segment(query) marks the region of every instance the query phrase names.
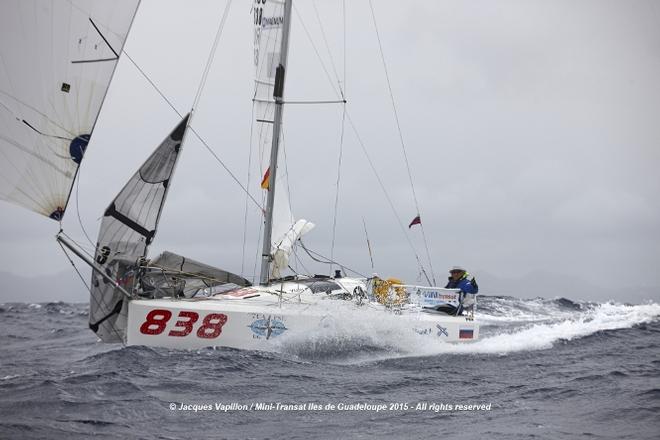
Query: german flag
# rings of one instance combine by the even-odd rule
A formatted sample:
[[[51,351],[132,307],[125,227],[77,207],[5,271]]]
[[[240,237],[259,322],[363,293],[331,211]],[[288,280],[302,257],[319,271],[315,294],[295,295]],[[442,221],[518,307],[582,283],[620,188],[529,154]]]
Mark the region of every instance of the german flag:
[[[261,182],[261,188],[264,189],[269,190],[270,174],[270,168],[268,168],[265,173]]]

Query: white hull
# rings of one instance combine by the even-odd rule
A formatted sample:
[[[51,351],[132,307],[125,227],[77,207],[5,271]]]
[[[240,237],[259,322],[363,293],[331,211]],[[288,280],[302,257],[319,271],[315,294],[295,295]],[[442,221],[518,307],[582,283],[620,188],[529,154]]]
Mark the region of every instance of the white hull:
[[[373,319],[381,324],[383,320],[389,320],[397,332],[408,333],[405,337],[415,334],[448,342],[461,342],[477,340],[479,336],[479,325],[468,317],[423,312],[420,308],[408,307],[395,313],[379,304],[369,302],[359,305],[354,301],[331,299],[324,293],[311,294],[308,290],[292,294],[296,289],[296,283],[285,283],[286,299],[282,301],[272,289],[261,287],[239,289],[238,295],[216,295],[211,297],[187,299],[174,299],[170,298],[135,300],[129,302],[126,335],[126,345],[156,346],[179,349],[192,349],[213,346],[253,350],[276,351],[279,345],[290,338],[304,338],[328,326],[349,320],[360,321]]]

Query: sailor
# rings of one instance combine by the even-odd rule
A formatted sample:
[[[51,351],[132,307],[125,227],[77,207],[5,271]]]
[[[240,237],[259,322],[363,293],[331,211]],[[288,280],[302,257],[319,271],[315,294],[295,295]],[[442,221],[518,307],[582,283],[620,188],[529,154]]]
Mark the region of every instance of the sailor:
[[[464,307],[469,307],[475,304],[475,297],[478,292],[478,286],[475,278],[470,276],[466,269],[461,266],[454,266],[449,270],[450,277],[448,278],[448,282],[445,288],[455,289],[459,289],[460,298],[458,308],[447,305],[440,311],[453,315],[461,315]]]
[[[448,282],[445,288],[458,289],[462,292],[466,294],[478,294],[478,286],[474,277],[470,278],[470,274],[461,266],[454,266],[449,270],[450,276]]]

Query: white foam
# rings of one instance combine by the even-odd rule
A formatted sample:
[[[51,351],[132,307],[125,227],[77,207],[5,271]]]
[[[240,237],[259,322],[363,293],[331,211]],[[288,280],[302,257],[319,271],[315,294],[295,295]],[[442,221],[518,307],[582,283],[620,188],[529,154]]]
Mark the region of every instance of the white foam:
[[[520,351],[547,349],[552,347],[558,340],[571,340],[587,336],[600,331],[630,328],[635,325],[660,319],[660,305],[654,304],[630,306],[610,303],[600,305],[589,311],[579,314],[573,318],[565,319],[552,323],[543,323],[526,326],[509,333],[502,333],[483,338],[471,344],[446,344],[436,347],[436,353],[466,353],[503,354]]]
[[[9,380],[20,377],[20,375],[8,375],[1,378],[0,379],[1,380]]]
[[[568,314],[562,312],[553,316],[554,322],[543,322],[527,323],[514,329],[489,336],[482,335],[480,340],[470,343],[449,343],[413,332],[403,320],[374,311],[347,312],[344,308],[339,315],[334,313],[325,326],[310,334],[298,334],[282,340],[280,351],[305,357],[335,359],[348,357],[353,361],[360,361],[413,356],[429,356],[443,354],[503,354],[522,351],[547,349],[560,340],[572,340],[590,335],[599,331],[629,328],[635,325],[660,319],[660,305],[652,304],[631,306],[612,303],[605,303],[586,311],[575,311]]]

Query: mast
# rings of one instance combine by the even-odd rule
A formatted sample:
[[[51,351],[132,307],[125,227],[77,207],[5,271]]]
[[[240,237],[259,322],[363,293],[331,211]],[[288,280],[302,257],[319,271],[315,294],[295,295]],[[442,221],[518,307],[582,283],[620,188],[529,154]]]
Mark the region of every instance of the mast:
[[[271,258],[271,248],[273,209],[275,194],[278,155],[283,109],[283,95],[285,74],[287,62],[289,39],[290,23],[292,4],[292,0],[285,0],[284,5],[284,11],[282,35],[280,51],[280,62],[276,70],[275,82],[274,86],[273,95],[275,106],[273,125],[273,131],[271,152],[270,156],[269,177],[270,181],[267,198],[262,253],[262,260],[260,276],[260,284],[263,285],[267,284],[269,280]]]

